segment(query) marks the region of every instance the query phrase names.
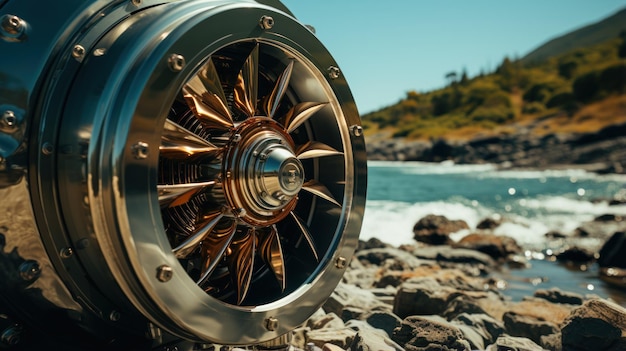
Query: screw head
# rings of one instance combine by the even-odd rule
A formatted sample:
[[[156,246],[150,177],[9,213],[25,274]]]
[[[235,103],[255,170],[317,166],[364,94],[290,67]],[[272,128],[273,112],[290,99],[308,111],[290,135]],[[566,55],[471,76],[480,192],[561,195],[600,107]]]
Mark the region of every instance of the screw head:
[[[267,30],[272,29],[275,23],[273,17],[264,15],[260,18],[259,24],[262,29]]]
[[[6,14],[1,17],[0,22],[0,27],[4,34],[13,38],[17,38],[22,35],[25,29],[25,22],[19,17],[14,15]]]
[[[112,310],[109,315],[109,320],[116,322],[120,320],[121,318],[121,314],[119,311],[113,310]]]
[[[32,260],[28,260],[19,265],[19,272],[22,279],[26,281],[31,281],[37,279],[41,274],[41,269],[37,261]]]
[[[131,0],[131,4],[137,7],[139,7],[141,5],[142,1],[143,0]]]
[[[60,256],[63,258],[67,258],[71,257],[74,253],[73,249],[70,247],[66,247],[68,248],[63,248],[60,253]]]
[[[72,50],[72,57],[81,62],[85,55],[85,48],[82,46],[77,44],[77,45],[74,46]]]
[[[148,144],[144,142],[138,142],[133,145],[131,149],[133,154],[136,159],[146,159],[149,155],[149,144]]]
[[[184,56],[183,56],[179,54],[171,54],[168,59],[168,64],[170,69],[174,72],[181,72],[184,67],[186,63]]]
[[[357,137],[359,137],[363,135],[363,130],[362,126],[358,125],[354,125],[350,127],[350,130],[353,135]]]
[[[3,113],[1,118],[0,121],[0,131],[11,133],[17,131],[18,119],[15,114],[14,111],[8,110]]]
[[[331,79],[336,79],[340,77],[341,75],[341,71],[338,67],[334,66],[330,66],[327,71],[328,71],[328,74]]]
[[[335,264],[336,268],[340,269],[344,269],[347,265],[347,259],[343,257],[338,257],[336,260]]]
[[[170,281],[173,276],[173,268],[167,265],[162,265],[158,267],[157,268],[157,276],[156,274],[157,279],[161,282],[166,282]]]
[[[279,322],[277,318],[273,317],[270,317],[265,320],[265,326],[268,331],[276,331],[277,327],[278,329]]]
[[[45,155],[51,155],[54,151],[54,147],[51,143],[47,142],[45,142],[42,146],[42,153]]]

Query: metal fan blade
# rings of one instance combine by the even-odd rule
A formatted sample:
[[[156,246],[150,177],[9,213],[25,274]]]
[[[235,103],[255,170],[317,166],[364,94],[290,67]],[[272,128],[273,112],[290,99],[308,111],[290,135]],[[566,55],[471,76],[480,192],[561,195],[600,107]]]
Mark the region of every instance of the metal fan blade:
[[[187,85],[183,89],[185,101],[186,101],[189,107],[194,114],[203,124],[209,128],[232,129],[234,126],[234,122],[230,116],[226,117],[222,116],[220,113],[215,111],[215,108],[204,102],[201,96],[189,90]]]
[[[242,68],[238,76],[237,82],[234,88],[234,103],[235,107],[242,111],[249,117],[255,116],[258,91],[258,72],[259,50],[259,46],[257,43],[244,63]]]
[[[340,207],[342,206],[338,201],[334,199],[327,187],[320,183],[314,180],[310,180],[303,184],[302,189],[309,192],[330,202]]]
[[[281,100],[285,93],[289,84],[290,79],[293,68],[294,62],[295,61],[291,60],[285,69],[278,78],[274,87],[266,102],[265,109],[266,115],[271,118],[274,117],[279,105]]]
[[[177,258],[184,258],[192,252],[200,243],[211,231],[223,217],[223,212],[217,212],[209,215],[205,216],[203,221],[194,232],[194,233],[184,240],[182,243],[172,250]]]
[[[319,262],[319,256],[316,249],[311,233],[309,232],[307,227],[299,217],[292,211],[290,214],[299,228],[302,235],[305,239],[313,253],[316,260],[317,261]]]
[[[249,228],[243,236],[232,241],[229,247],[232,251],[228,258],[229,270],[231,273],[237,294],[237,304],[241,305],[248,292],[252,278],[253,268],[253,264],[255,259],[256,243],[256,236],[254,228]]]
[[[287,132],[291,133],[315,113],[320,110],[328,104],[327,102],[302,102],[292,107],[287,114],[284,125]]]
[[[315,141],[310,141],[298,148],[296,152],[297,158],[301,160],[305,159],[336,155],[343,155],[343,153],[323,143]]]
[[[258,250],[267,266],[271,269],[280,285],[283,292],[286,288],[285,271],[285,265],[282,247],[276,227],[273,225],[268,232],[259,235],[259,246]]]
[[[163,146],[170,146],[181,145],[186,147],[195,148],[207,148],[205,149],[217,148],[216,146],[189,130],[181,126],[175,122],[169,119],[166,119],[163,134],[161,138]]]
[[[230,226],[223,229],[214,229],[202,242],[203,269],[200,277],[196,284],[200,285],[203,284],[211,275],[217,266],[221,258],[232,241],[237,228],[237,225],[235,221],[231,221]]]
[[[196,194],[200,191],[208,187],[215,185],[216,181],[208,181],[208,182],[165,185],[158,185],[157,188],[159,203],[162,208],[167,206],[172,207],[178,206],[187,202]]]

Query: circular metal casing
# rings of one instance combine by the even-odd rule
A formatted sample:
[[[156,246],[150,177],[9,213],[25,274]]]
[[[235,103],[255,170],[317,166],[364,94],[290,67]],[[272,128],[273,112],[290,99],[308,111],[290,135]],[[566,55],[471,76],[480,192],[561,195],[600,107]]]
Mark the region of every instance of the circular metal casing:
[[[212,342],[229,345],[251,345],[276,339],[298,326],[320,307],[342,278],[344,266],[335,262],[350,260],[357,245],[365,201],[366,163],[363,135],[351,132],[360,126],[359,115],[346,82],[332,57],[309,29],[297,21],[279,1],[57,1],[50,20],[32,1],[0,1],[0,14],[11,25],[0,39],[0,52],[15,52],[18,57],[0,58],[0,81],[5,81],[0,100],[0,114],[7,117],[0,125],[0,198],[8,200],[1,204],[2,261],[8,284],[0,290],[0,310],[21,326],[50,331],[62,340],[101,345],[152,347],[180,338],[194,342]],[[230,238],[220,251],[205,251],[202,241],[219,234],[222,226]],[[200,110],[223,105],[231,114],[224,120]],[[242,65],[238,80],[227,78],[234,64]],[[190,169],[201,175],[185,182],[179,174]],[[282,258],[275,268],[266,258],[278,253]],[[205,84],[201,94],[191,91],[198,79]],[[275,275],[282,288],[265,288]],[[175,106],[182,106],[186,117],[173,117]],[[205,263],[198,279],[194,259]],[[237,104],[242,87],[249,103]],[[178,214],[183,199],[186,207],[198,210]],[[189,147],[198,144],[209,145],[201,152]],[[262,248],[274,245],[273,251],[263,257]],[[213,80],[204,76],[214,68]],[[250,258],[235,258],[250,252]]]

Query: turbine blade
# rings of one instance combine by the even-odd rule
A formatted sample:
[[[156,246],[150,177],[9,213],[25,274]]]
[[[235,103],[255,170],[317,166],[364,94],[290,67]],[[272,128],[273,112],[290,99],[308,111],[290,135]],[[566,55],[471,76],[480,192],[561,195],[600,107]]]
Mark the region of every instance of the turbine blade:
[[[192,148],[217,148],[216,146],[189,130],[181,126],[175,122],[169,119],[166,119],[162,137],[162,145],[168,146],[181,145]]]
[[[233,251],[228,260],[229,270],[231,273],[237,294],[237,304],[241,305],[248,292],[252,278],[253,269],[253,265],[255,257],[256,245],[256,236],[254,228],[249,228],[243,236],[232,241],[229,247]]]
[[[340,207],[342,206],[338,201],[334,199],[327,187],[320,183],[314,180],[310,180],[303,184],[302,189],[309,192],[330,202]]]
[[[285,271],[285,266],[282,247],[276,228],[274,224],[270,229],[270,231],[259,235],[259,246],[258,250],[267,266],[271,269],[280,285],[283,292],[286,288]]]
[[[173,249],[173,252],[177,258],[184,258],[190,254],[200,243],[212,230],[223,217],[223,215],[220,211],[206,216],[203,218],[204,220],[196,229],[192,235],[187,238],[179,245]]]
[[[257,43],[244,63],[242,68],[238,76],[237,82],[234,88],[234,106],[245,113],[247,117],[252,117],[256,115],[256,108],[258,89],[258,72],[259,50],[259,46]]]
[[[312,236],[307,227],[299,217],[292,211],[290,213],[295,222],[300,230],[301,233],[305,240],[308,244],[317,262],[319,262],[319,256],[315,247],[314,241]]]
[[[343,155],[343,153],[323,143],[315,141],[310,141],[298,148],[296,152],[297,158],[300,160],[327,156],[338,155]]]
[[[165,185],[158,185],[157,188],[159,203],[161,207],[173,207],[178,206],[187,202],[196,194],[200,191],[208,187],[215,185],[216,181],[208,181],[208,182]]]
[[[281,100],[285,93],[289,84],[290,79],[292,71],[293,71],[294,61],[290,60],[289,64],[281,74],[276,82],[276,83],[266,102],[265,110],[267,117],[273,118],[277,110]]]
[[[231,242],[236,231],[237,225],[235,221],[231,221],[230,226],[223,229],[215,229],[203,240],[202,245],[203,267],[202,273],[197,283],[199,285],[203,284],[211,275],[217,266]]]
[[[216,112],[214,108],[203,101],[202,97],[189,89],[189,85],[186,85],[183,89],[183,95],[189,107],[196,117],[208,128],[231,129],[234,127],[234,122],[230,116],[226,117],[222,116],[219,112]]]
[[[302,102],[292,107],[287,114],[284,125],[287,132],[291,133],[318,111],[320,110],[328,104],[327,102]]]

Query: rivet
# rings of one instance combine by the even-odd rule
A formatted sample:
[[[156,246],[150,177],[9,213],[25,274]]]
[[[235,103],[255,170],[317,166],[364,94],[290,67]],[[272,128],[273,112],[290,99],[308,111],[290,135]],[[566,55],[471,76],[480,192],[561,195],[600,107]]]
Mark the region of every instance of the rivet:
[[[341,73],[340,69],[339,68],[334,66],[330,66],[328,69],[328,73],[330,78],[332,79],[336,79],[340,77]]]
[[[347,262],[346,258],[342,257],[338,257],[336,260],[335,264],[336,268],[340,269],[344,269],[346,267],[347,263]]]
[[[273,28],[274,24],[274,19],[270,16],[263,15],[260,19],[259,24],[262,29],[267,30]]]
[[[112,310],[109,315],[109,319],[114,322],[116,322],[120,320],[121,318],[121,313],[115,310]]]
[[[245,209],[243,208],[238,208],[233,210],[233,214],[237,217],[242,217],[246,215],[247,213]]]
[[[139,7],[141,5],[142,1],[143,0],[131,0],[131,4],[137,7]]]
[[[41,270],[39,265],[36,261],[32,260],[28,260],[19,265],[19,273],[23,280],[27,281],[31,281],[38,278],[41,274]]]
[[[22,329],[21,325],[14,325],[5,329],[0,335],[0,342],[6,345],[11,346],[17,345],[21,341]]]
[[[350,130],[353,136],[359,137],[363,135],[363,130],[362,126],[358,125],[354,125],[350,127]]]
[[[170,281],[173,276],[173,270],[170,266],[166,265],[162,265],[158,267],[157,268],[157,276],[156,274],[157,279],[161,282],[166,282]]]
[[[133,154],[136,159],[145,159],[148,157],[149,153],[149,144],[148,144],[144,142],[136,142],[131,148]]]
[[[77,44],[77,45],[74,46],[72,50],[72,57],[81,62],[85,55],[85,48],[82,46]]]
[[[234,134],[232,138],[232,140],[234,143],[238,143],[240,140],[241,142],[242,136],[239,134]]]
[[[44,155],[48,155],[52,154],[54,150],[54,146],[50,143],[49,142],[45,142],[42,146],[42,152]]]
[[[63,258],[67,258],[71,257],[74,253],[73,249],[70,247],[65,248],[61,249],[60,254],[61,257]]]
[[[13,15],[7,14],[3,15],[0,21],[0,27],[4,33],[11,37],[16,38],[23,34],[25,27],[25,23],[20,17]]]
[[[183,56],[179,54],[171,54],[168,59],[168,63],[170,68],[173,72],[180,72],[184,67],[186,62],[184,56]]]
[[[268,331],[275,331],[278,327],[279,322],[277,318],[273,317],[270,317],[265,320],[265,326]]]

